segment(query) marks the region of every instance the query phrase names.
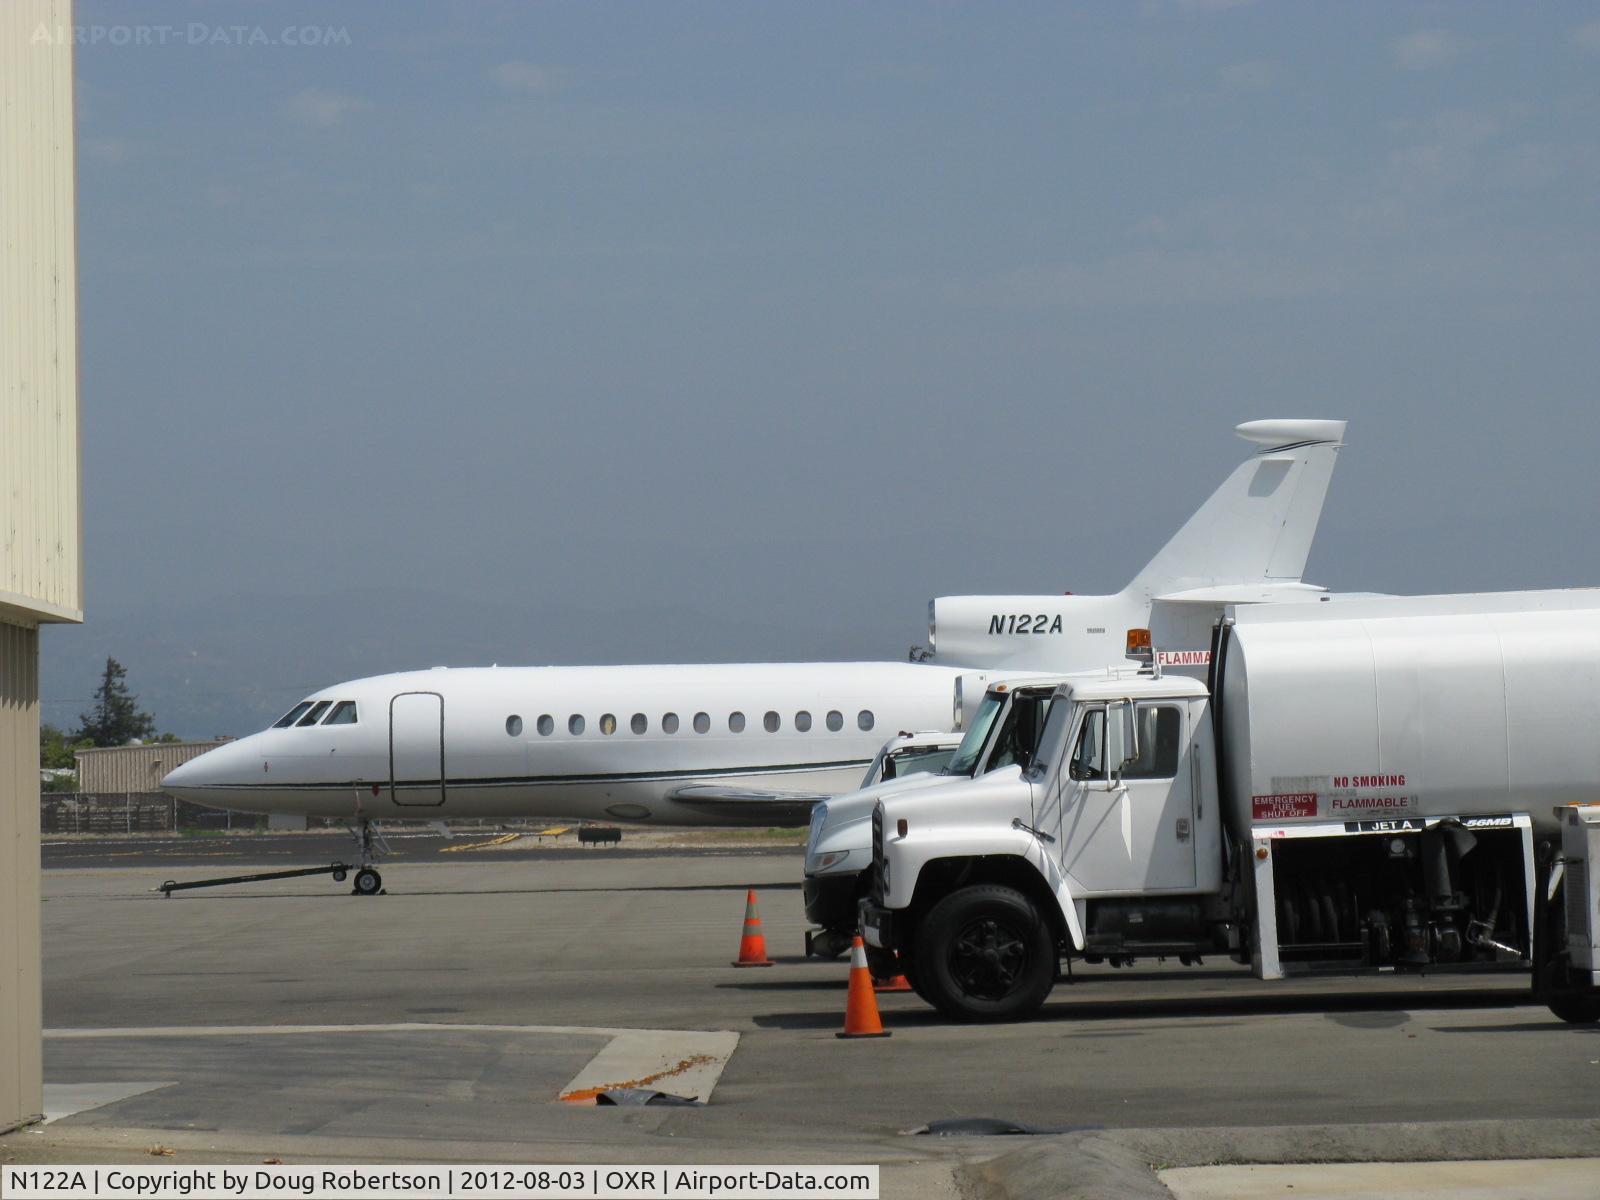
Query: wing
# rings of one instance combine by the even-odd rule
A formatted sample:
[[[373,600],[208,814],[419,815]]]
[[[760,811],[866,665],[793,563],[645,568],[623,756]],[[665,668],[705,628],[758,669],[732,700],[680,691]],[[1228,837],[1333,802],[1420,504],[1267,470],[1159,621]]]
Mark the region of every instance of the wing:
[[[723,786],[714,784],[683,785],[668,793],[668,798],[677,803],[702,812],[709,818],[733,824],[759,824],[779,826],[803,826],[809,822],[812,805],[831,798],[837,793],[800,792]]]

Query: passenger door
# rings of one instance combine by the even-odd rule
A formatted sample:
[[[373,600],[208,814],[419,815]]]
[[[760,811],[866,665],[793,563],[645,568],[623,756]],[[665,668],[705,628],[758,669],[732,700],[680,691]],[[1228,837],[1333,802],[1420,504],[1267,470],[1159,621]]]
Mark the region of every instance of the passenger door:
[[[394,696],[390,703],[390,790],[392,803],[402,806],[442,806],[445,800],[443,696],[433,692],[410,692]]]
[[[1062,864],[1076,894],[1130,894],[1191,888],[1196,884],[1193,792],[1188,753],[1188,714],[1185,706],[1172,702],[1150,702],[1136,705],[1140,753],[1108,788],[1107,722],[1118,719],[1118,707],[1099,705],[1086,709],[1074,749],[1064,765],[1061,846]]]

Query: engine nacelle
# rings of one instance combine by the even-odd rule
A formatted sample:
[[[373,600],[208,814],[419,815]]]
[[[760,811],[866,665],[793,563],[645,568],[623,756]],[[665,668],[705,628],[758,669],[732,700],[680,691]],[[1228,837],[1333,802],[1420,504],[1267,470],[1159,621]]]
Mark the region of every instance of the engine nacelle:
[[[1118,596],[1060,596],[1016,595],[940,597],[930,602],[929,642],[937,660],[952,665],[1044,671],[1072,671],[1124,661],[1128,623],[1124,616],[1127,603]]]

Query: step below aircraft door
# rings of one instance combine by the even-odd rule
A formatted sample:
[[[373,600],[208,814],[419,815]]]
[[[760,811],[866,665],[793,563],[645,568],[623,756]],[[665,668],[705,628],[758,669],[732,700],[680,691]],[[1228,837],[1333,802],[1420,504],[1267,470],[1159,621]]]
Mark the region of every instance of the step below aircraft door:
[[[444,724],[442,695],[431,692],[412,692],[395,695],[390,702],[390,791],[393,804],[405,806],[441,806],[445,799],[444,770]]]

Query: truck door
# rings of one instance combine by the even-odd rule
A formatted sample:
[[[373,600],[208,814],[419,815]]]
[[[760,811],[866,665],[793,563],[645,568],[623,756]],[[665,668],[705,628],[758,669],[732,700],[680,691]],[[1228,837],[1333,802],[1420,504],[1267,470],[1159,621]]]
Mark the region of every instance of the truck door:
[[[1105,758],[1107,709],[1099,705],[1086,709],[1076,745],[1066,763],[1060,843],[1063,867],[1078,894],[1129,894],[1195,887],[1194,799],[1187,748],[1190,734],[1187,707],[1177,702],[1145,702],[1136,706],[1140,753],[1109,788]]]
[[[393,803],[403,806],[442,806],[445,800],[443,696],[432,692],[412,692],[395,695],[390,703],[390,792]]]

